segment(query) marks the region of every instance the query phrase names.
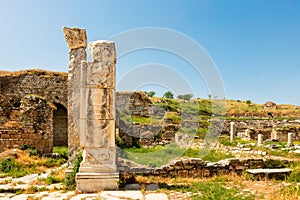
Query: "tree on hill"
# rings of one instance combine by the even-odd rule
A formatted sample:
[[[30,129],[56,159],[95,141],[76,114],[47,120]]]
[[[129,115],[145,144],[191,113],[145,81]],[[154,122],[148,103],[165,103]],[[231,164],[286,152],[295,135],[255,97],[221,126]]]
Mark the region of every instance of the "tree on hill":
[[[178,95],[177,97],[178,99],[189,100],[193,97],[193,94],[184,94],[182,95]]]
[[[174,98],[174,94],[170,91],[168,91],[163,94],[163,98],[173,99]]]
[[[148,97],[155,97],[153,96],[157,93],[156,92],[152,91],[147,92],[146,90],[145,93],[146,93]]]

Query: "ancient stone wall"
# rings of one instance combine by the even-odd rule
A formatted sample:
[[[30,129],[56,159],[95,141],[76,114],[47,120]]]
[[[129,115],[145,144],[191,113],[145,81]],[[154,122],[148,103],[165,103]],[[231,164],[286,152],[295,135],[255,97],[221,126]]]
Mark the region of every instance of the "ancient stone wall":
[[[118,92],[116,95],[116,109],[117,109],[119,113],[126,112],[124,113],[131,116],[150,117],[150,110],[152,103],[146,94],[142,92]]]
[[[67,73],[53,72],[35,69],[13,72],[0,72],[0,126],[5,126],[0,131],[0,137],[3,135],[7,137],[6,133],[19,132],[25,140],[21,140],[17,141],[15,137],[21,137],[10,134],[11,138],[10,142],[3,142],[7,143],[5,148],[10,148],[25,145],[32,145],[37,148],[42,152],[52,152],[53,138],[55,138],[54,145],[59,146],[66,146],[68,141],[67,128],[67,77]],[[31,117],[27,119],[27,123],[20,123],[20,117],[28,116],[21,113],[25,108],[30,110],[32,106],[21,108],[29,94],[53,104],[51,111],[52,113],[43,113],[42,107],[38,107],[30,113]],[[25,135],[32,132],[31,127],[27,125],[29,120],[33,126],[39,126],[43,123],[43,127],[34,128],[43,131],[51,131],[51,133],[47,133],[43,140],[49,140],[39,143],[40,137],[33,135]],[[10,123],[19,123],[17,128],[14,126],[9,126]],[[43,148],[39,146],[44,146]]]
[[[13,72],[2,72],[0,75],[0,94],[9,97],[15,103],[14,107],[17,107],[22,97],[28,94],[35,94],[44,97],[49,101],[53,103],[62,104],[66,109],[67,105],[67,81],[68,77],[67,73],[61,72],[53,72],[42,70],[35,69],[33,70],[28,70]]]
[[[27,95],[22,98],[22,101],[19,110],[14,110],[14,116],[11,116],[10,120],[0,126],[0,152],[12,148],[18,148],[24,145],[31,146],[35,148],[41,153],[47,153],[52,152],[53,144],[53,133],[52,122],[54,105],[53,105],[44,98],[38,96],[32,95]]]

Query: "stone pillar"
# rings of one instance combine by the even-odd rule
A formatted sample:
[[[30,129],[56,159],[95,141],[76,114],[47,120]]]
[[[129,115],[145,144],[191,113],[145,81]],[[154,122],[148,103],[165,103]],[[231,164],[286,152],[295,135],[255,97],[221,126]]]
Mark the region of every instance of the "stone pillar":
[[[230,141],[233,142],[235,138],[235,126],[234,128],[235,123],[234,122],[230,122]]]
[[[80,109],[80,139],[83,146],[83,161],[76,176],[76,180],[77,190],[80,192],[96,192],[105,189],[118,189],[118,177],[116,162],[115,129],[115,80],[116,72],[115,65],[116,61],[115,46],[113,42],[109,41],[98,41],[89,43],[89,49],[93,62],[82,62],[81,68],[82,76],[81,82]]]
[[[263,146],[263,134],[258,134],[258,146]]]
[[[246,140],[249,141],[251,140],[251,133],[250,129],[247,128],[245,131]]]
[[[271,134],[271,140],[273,141],[277,141],[277,131],[273,126]]]
[[[288,135],[288,141],[286,147],[289,147],[287,148],[292,147],[294,146],[292,141],[293,133],[289,132]]]
[[[79,123],[80,118],[79,114],[80,110],[80,100],[79,102],[80,96],[80,70],[81,62],[86,60],[86,30],[84,29],[63,27],[63,31],[69,48],[70,49],[69,54],[69,59],[68,82],[68,150],[69,156],[67,173],[71,172],[73,168],[73,163],[76,157],[80,151],[80,139],[79,134],[80,126],[79,128],[80,122]]]

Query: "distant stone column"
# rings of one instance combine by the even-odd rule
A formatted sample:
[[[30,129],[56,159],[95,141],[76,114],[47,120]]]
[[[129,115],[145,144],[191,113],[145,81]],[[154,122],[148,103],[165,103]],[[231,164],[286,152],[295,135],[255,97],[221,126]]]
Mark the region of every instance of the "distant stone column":
[[[271,140],[273,141],[277,141],[277,131],[273,126],[271,134]]]
[[[251,135],[250,131],[251,133],[250,129],[247,128],[245,131],[246,140],[249,141],[251,140]]]
[[[69,53],[69,59],[68,82],[68,150],[69,156],[67,173],[72,171],[74,161],[76,157],[80,151],[80,139],[79,135],[80,129],[80,100],[79,102],[80,96],[80,86],[81,62],[86,60],[86,30],[84,29],[63,27],[63,30],[66,41],[70,50]]]
[[[112,41],[98,41],[89,43],[89,49],[93,62],[82,62],[81,69],[82,69],[81,90],[80,103],[81,101],[80,118],[80,124],[81,130],[80,137],[83,148],[83,160],[80,166],[79,172],[76,176],[76,187],[79,192],[96,192],[105,189],[117,189],[118,187],[117,181],[119,177],[117,172],[116,159],[115,132],[115,85],[116,71],[115,67],[116,59],[115,46]]]
[[[289,147],[290,147],[294,146],[292,141],[293,133],[289,132],[288,135],[288,141],[286,146]]]
[[[263,146],[263,134],[258,134],[258,146]]]
[[[230,122],[230,141],[233,142],[235,138],[235,126],[234,128],[235,123],[234,122]]]

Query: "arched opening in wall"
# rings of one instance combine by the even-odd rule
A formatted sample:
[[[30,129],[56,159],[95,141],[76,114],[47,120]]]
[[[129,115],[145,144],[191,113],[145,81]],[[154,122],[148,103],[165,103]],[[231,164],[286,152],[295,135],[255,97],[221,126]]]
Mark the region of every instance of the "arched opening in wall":
[[[55,111],[54,109],[53,118],[53,146],[68,146],[68,121],[67,110],[63,105],[55,103],[55,105],[57,109]]]

